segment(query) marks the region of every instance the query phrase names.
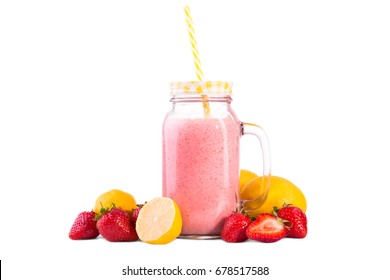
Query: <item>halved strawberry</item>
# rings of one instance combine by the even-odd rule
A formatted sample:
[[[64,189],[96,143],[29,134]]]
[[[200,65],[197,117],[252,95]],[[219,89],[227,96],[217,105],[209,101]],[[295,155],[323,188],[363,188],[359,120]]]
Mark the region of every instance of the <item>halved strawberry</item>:
[[[246,234],[249,239],[268,243],[277,241],[287,236],[287,231],[282,222],[277,218],[273,215],[268,213],[263,213],[258,216],[256,220],[249,225],[246,230]]]

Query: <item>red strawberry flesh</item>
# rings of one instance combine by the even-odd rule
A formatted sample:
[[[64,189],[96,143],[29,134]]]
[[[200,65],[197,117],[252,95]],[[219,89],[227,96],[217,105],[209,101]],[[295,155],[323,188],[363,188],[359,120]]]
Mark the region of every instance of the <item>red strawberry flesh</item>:
[[[259,215],[255,221],[250,224],[246,230],[246,233],[249,239],[268,243],[275,242],[285,237],[286,237],[287,232],[282,223],[273,215],[268,213],[264,213]]]

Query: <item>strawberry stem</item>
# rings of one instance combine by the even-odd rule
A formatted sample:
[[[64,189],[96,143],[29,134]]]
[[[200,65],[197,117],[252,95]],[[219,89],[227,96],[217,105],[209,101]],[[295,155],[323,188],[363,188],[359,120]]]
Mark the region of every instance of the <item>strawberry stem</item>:
[[[279,218],[277,213],[279,210],[278,208],[274,206],[274,209],[273,214],[276,218],[278,222],[282,224],[286,229],[290,230],[292,226],[291,222],[290,221]]]
[[[94,220],[97,221],[106,213],[108,212],[114,208],[116,208],[115,204],[113,202],[110,207],[104,208],[102,202],[100,202],[101,207],[100,212],[101,213],[95,213],[95,215]]]

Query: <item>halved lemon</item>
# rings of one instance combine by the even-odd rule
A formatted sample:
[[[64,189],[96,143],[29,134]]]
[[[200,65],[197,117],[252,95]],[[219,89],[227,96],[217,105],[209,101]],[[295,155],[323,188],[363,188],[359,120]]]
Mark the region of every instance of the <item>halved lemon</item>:
[[[157,197],[146,203],[141,209],[138,216],[136,224],[136,230],[140,240],[152,244],[166,244],[174,240],[180,235],[182,227],[182,219],[180,210],[175,202],[171,198],[163,197]]]

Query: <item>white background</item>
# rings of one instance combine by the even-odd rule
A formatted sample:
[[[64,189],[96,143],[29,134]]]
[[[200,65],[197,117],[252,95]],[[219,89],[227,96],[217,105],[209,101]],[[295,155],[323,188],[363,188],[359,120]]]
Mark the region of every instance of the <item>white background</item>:
[[[222,241],[197,241],[177,240],[165,246],[155,246],[142,243],[111,243],[101,239],[77,242],[68,238],[69,229],[78,213],[92,208],[97,196],[108,189],[119,188],[132,193],[140,203],[161,195],[161,126],[165,114],[170,108],[169,81],[196,79],[184,20],[183,1],[48,1],[2,1],[0,5],[0,258],[2,262],[2,276],[6,279],[125,279],[121,268],[144,266],[149,268],[172,267],[215,269],[219,266],[268,266],[271,274],[263,279],[304,279],[359,278],[385,279],[388,274],[385,259],[389,249],[388,195],[389,183],[389,100],[384,98],[390,93],[390,4],[386,1],[190,1],[205,79],[233,81],[234,85],[233,107],[241,120],[260,124],[268,132],[272,156],[272,173],[289,179],[303,190],[308,200],[309,235],[303,240],[285,239],[272,245],[255,242],[231,245]],[[254,140],[243,138],[242,167],[258,172],[257,146]],[[196,279],[228,279],[209,275]],[[132,279],[152,279],[144,276]]]

